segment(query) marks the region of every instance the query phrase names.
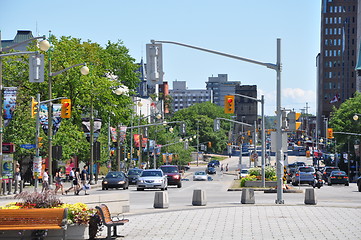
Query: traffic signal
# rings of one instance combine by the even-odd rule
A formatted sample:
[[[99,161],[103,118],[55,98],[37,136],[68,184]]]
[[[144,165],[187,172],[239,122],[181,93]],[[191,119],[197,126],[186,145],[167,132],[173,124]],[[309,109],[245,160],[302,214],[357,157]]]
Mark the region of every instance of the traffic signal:
[[[38,107],[38,102],[36,102],[34,98],[32,98],[31,107],[31,117],[34,118],[38,111],[39,105]]]
[[[290,131],[294,131],[298,130],[301,125],[301,122],[297,122],[298,118],[299,119],[301,115],[301,113],[297,113],[292,111],[290,112],[289,112],[287,116],[289,125],[289,129]]]
[[[248,137],[249,136],[251,136],[251,131],[249,129],[247,132]]]
[[[38,137],[38,148],[40,148],[44,145],[43,144],[41,141],[43,140],[43,137]]]
[[[70,118],[71,116],[71,99],[62,99],[61,102],[62,105],[61,110],[61,118]]]
[[[334,138],[333,135],[333,128],[328,128],[327,131],[327,139],[333,139]]]
[[[230,114],[234,113],[235,109],[235,101],[234,101],[235,99],[233,95],[226,95],[224,98],[224,112]]]
[[[208,148],[211,148],[212,147],[212,143],[210,142],[208,142]]]

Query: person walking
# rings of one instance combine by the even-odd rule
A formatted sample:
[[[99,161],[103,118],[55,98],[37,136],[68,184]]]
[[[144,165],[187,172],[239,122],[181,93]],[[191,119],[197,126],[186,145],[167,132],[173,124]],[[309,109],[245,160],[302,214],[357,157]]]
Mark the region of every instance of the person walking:
[[[81,188],[81,184],[80,186],[81,181],[80,174],[81,176],[80,169],[78,168],[76,168],[75,172],[75,176],[73,182],[74,187],[74,191],[75,195],[78,195]]]
[[[82,188],[78,190],[77,195],[78,195],[81,190],[84,190],[85,191],[85,195],[89,195],[89,193],[87,193],[87,191],[89,188],[89,184],[87,183],[88,177],[89,179],[88,174],[89,176],[88,171],[88,167],[89,166],[85,165],[80,175],[81,182],[82,184]]]
[[[42,194],[45,189],[45,191],[49,190],[49,181],[48,168],[45,168],[44,173],[43,171],[42,182],[42,192],[41,190]]]
[[[62,173],[62,169],[60,168],[58,168],[55,175],[55,184],[56,186],[55,191],[55,195],[56,195],[58,190],[61,189],[61,192],[63,196],[64,194],[64,190],[62,182],[62,177],[63,177]]]
[[[228,164],[227,162],[226,168],[226,172],[228,172]]]
[[[76,188],[74,187],[78,184],[76,182],[76,185],[74,185],[75,176],[75,172],[76,168],[72,168],[69,174],[69,179],[72,183],[71,187],[65,191],[65,195],[66,194],[72,189],[74,189],[74,193],[76,193]]]

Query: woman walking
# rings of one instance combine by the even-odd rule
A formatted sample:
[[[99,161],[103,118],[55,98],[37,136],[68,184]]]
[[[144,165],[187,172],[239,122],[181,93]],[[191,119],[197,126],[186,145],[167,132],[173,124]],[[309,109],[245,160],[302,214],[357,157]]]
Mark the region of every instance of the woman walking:
[[[62,177],[63,177],[62,173],[62,169],[60,168],[58,168],[55,175],[55,184],[56,186],[55,191],[55,195],[56,195],[58,190],[61,189],[62,195],[64,195],[64,190],[62,182]]]

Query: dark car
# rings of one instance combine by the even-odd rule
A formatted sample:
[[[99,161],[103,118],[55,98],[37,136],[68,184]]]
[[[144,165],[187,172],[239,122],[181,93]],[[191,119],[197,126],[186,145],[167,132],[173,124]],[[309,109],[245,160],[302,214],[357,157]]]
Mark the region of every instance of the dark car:
[[[122,172],[120,171],[111,171],[113,172],[108,172],[108,173],[102,181],[102,190],[107,190],[110,188],[119,188],[128,189],[129,184],[127,176]]]
[[[168,183],[168,185],[175,185],[179,188],[183,187],[182,186],[181,177],[181,175],[179,171],[178,166],[174,165],[164,165],[160,166],[160,168],[164,173],[167,177]]]
[[[334,171],[339,171],[341,170],[337,167],[333,166],[325,166],[324,170],[323,171],[323,175],[322,179],[326,182],[328,182],[328,178],[331,172]]]
[[[220,166],[220,162],[217,160],[211,160],[208,164],[208,165],[212,165],[212,167],[219,167]]]
[[[329,176],[328,179],[328,185],[331,186],[333,184],[345,184],[345,186],[349,186],[349,180],[347,175],[346,172],[342,171],[332,171]]]
[[[216,174],[216,169],[213,167],[207,167],[206,172],[208,174]]]
[[[132,168],[134,169],[130,169],[127,174],[128,175],[129,185],[136,185],[137,183],[137,181],[139,177],[143,170],[138,168]]]

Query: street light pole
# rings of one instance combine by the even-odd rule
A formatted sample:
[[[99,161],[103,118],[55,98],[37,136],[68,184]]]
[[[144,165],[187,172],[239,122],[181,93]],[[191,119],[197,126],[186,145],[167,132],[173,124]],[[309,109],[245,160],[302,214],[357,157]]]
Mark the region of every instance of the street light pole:
[[[283,164],[284,166],[282,155],[282,134],[281,123],[282,119],[281,106],[281,40],[279,37],[277,40],[277,59],[276,64],[270,63],[266,63],[250,59],[237,56],[216,51],[198,47],[177,42],[171,41],[165,41],[151,40],[152,44],[159,43],[166,43],[178,45],[182,46],[223,56],[263,66],[275,70],[277,75],[276,80],[277,78],[277,99],[276,104],[277,118],[276,116],[277,125],[276,134],[277,132],[276,150],[277,172],[277,195],[276,204],[284,204],[283,195]]]

